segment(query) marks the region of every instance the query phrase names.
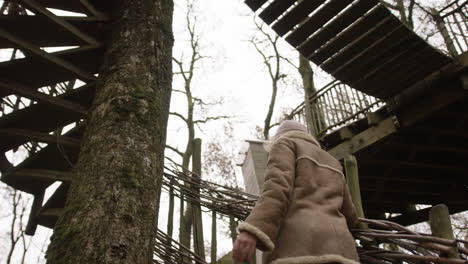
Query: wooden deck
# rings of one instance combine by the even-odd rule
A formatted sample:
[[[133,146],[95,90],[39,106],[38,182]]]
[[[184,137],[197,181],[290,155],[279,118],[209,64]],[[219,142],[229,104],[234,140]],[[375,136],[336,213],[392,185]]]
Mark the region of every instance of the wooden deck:
[[[259,15],[267,24],[271,24],[272,29],[281,36],[307,58],[337,79],[358,90],[382,99],[387,99],[399,93],[443,66],[451,62],[450,58],[433,48],[403,24],[394,16],[377,0],[291,1],[277,0],[265,5],[266,1],[262,0],[247,0],[246,4],[254,11],[258,11]]]

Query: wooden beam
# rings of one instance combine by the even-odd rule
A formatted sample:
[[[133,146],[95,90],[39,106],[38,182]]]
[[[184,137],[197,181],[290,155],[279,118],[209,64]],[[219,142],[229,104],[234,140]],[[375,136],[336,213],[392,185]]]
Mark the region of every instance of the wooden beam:
[[[415,103],[407,106],[401,110],[400,114],[398,114],[402,127],[408,127],[422,120],[431,116],[437,111],[450,104],[468,95],[468,91],[463,89],[462,89],[461,85],[456,85],[459,83],[453,83],[448,85],[438,86],[438,93],[433,93],[428,96],[422,98]]]
[[[450,171],[457,171],[461,173],[466,173],[466,168],[453,166],[442,165],[440,164],[426,163],[414,161],[392,160],[376,160],[366,159],[361,161],[361,163],[365,164],[380,165],[393,165],[401,167],[419,168],[428,169],[442,169]]]
[[[45,190],[44,190],[39,193],[34,195],[34,198],[29,217],[27,225],[24,233],[31,236],[34,235],[38,224],[37,219],[37,215],[39,214],[40,210],[42,207],[43,200],[44,198]]]
[[[29,52],[34,55],[39,57],[48,62],[56,65],[66,70],[71,72],[77,76],[85,81],[94,80],[98,79],[92,74],[68,62],[33,45],[24,40],[19,38],[12,34],[0,28],[0,36],[4,38],[13,43],[21,49]]]
[[[421,209],[411,213],[406,213],[399,216],[394,217],[387,219],[387,220],[401,224],[405,226],[411,225],[422,222],[427,221],[429,218],[429,212],[431,208],[424,208],[426,209]],[[456,213],[461,212],[466,210],[466,206],[464,209],[459,207],[451,207],[449,206],[451,213],[455,214]]]
[[[429,223],[433,236],[439,237],[451,240],[455,239],[453,232],[451,220],[449,211],[448,207],[444,204],[439,204],[432,207],[429,212]],[[451,247],[448,253],[448,258],[456,259],[460,259],[459,251],[458,251],[457,247]]]
[[[21,169],[14,172],[16,178],[17,177],[29,177],[39,179],[58,181],[65,182],[71,182],[73,177],[73,174],[69,172],[63,171],[58,171],[42,169]]]
[[[353,203],[356,209],[357,215],[361,218],[365,218],[364,212],[362,204],[361,193],[360,189],[359,178],[358,167],[356,158],[352,155],[347,155],[344,160],[344,165],[346,174],[347,186],[348,189]],[[365,230],[369,228],[367,224],[361,222],[359,224],[359,228]]]
[[[99,18],[106,20],[109,20],[110,18],[107,14],[99,11],[87,0],[80,0],[81,4],[88,9],[88,11],[96,17]]]
[[[429,151],[434,152],[449,152],[464,153],[468,153],[468,148],[460,147],[459,148],[455,147],[450,147],[438,146],[436,142],[431,144],[423,145],[410,143],[412,144],[406,144],[394,142],[391,142],[393,143],[387,145],[388,148],[393,149],[406,149],[410,148],[412,152],[413,151],[418,152],[422,151],[425,152]]]
[[[85,118],[87,114],[87,108],[78,104],[71,102],[61,98],[52,96],[39,92],[35,91],[34,89],[15,82],[4,79],[0,79],[0,88],[8,90],[16,94],[38,102],[48,104],[69,111],[80,114]]]
[[[352,154],[380,140],[385,137],[394,133],[399,129],[398,121],[395,116],[392,116],[379,123],[375,126],[371,127],[364,131],[354,136],[349,140],[340,144],[329,151],[329,153],[337,159],[340,160],[347,156]]]
[[[24,139],[28,141],[34,141],[41,142],[49,144],[58,144],[78,148],[80,145],[80,139],[73,138],[65,136],[59,135],[53,135],[29,130],[12,128],[0,128],[0,136],[11,137],[15,137]]]
[[[30,9],[34,12],[41,15],[46,17],[66,30],[81,39],[93,46],[98,46],[102,44],[90,36],[84,33],[74,26],[66,21],[62,18],[54,14],[42,6],[34,0],[20,0],[26,7]]]

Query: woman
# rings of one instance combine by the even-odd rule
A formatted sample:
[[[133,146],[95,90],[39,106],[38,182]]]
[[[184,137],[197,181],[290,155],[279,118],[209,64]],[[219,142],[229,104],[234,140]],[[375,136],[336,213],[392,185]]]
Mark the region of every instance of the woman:
[[[315,138],[308,134],[306,128],[297,121],[283,121],[279,128],[271,145],[265,178],[264,189],[255,207],[245,221],[239,225],[238,229],[240,233],[233,247],[233,260],[242,262],[250,259],[255,251],[255,247],[266,252],[263,257],[263,264],[323,264],[328,263],[355,264],[359,261],[354,240],[348,228],[355,226],[358,221],[355,209],[352,203],[339,162],[321,148]]]

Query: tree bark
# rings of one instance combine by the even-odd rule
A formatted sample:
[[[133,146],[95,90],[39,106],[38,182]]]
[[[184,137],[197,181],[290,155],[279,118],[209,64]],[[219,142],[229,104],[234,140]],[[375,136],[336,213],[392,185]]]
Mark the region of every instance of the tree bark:
[[[160,190],[163,168],[163,160],[172,78],[172,68],[171,64],[173,40],[172,25],[173,0],[117,0],[107,3],[112,5],[112,30],[101,70],[96,93],[87,122],[87,127],[82,143],[78,161],[73,170],[74,176],[63,213],[56,224],[46,256],[47,263],[152,263],[153,256],[152,247],[156,232]]]

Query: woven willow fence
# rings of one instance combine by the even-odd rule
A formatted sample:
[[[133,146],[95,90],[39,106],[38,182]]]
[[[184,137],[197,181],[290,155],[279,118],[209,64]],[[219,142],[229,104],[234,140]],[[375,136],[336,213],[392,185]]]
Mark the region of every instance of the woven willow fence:
[[[368,225],[370,229],[355,229],[351,230],[356,240],[361,263],[377,264],[408,263],[414,264],[425,263],[459,264],[468,263],[468,241],[457,239],[445,239],[426,234],[413,231],[396,223],[384,220],[359,219]],[[166,168],[163,181],[163,190],[170,191],[176,196],[188,202],[198,204],[209,210],[213,210],[227,216],[233,216],[240,220],[246,219],[258,197],[244,192],[241,190],[198,179],[198,177],[192,177],[193,173],[189,171],[183,172],[174,168]],[[186,248],[182,246],[158,229],[156,244],[154,252],[158,259],[155,263],[187,263],[205,264],[205,261]],[[459,259],[446,258],[452,250],[458,253]]]

